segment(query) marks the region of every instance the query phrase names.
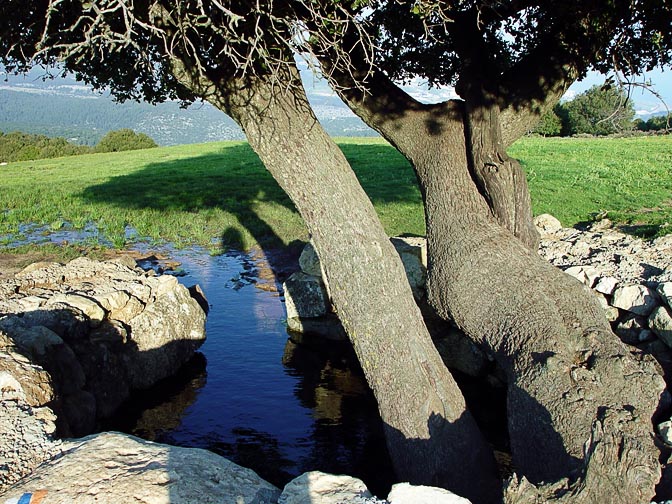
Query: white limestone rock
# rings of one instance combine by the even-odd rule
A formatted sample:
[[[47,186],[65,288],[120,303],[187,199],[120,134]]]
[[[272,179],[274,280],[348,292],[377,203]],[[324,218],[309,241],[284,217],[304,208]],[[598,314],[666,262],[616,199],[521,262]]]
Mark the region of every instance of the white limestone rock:
[[[280,493],[278,489],[261,478],[251,470],[241,467],[214,453],[201,449],[176,447],[149,442],[127,435],[112,432],[98,434],[73,442],[63,444],[64,455],[41,465],[32,474],[9,487],[0,497],[0,502],[20,498],[23,494],[42,490],[47,503],[126,503],[137,502],[157,504],[206,504],[210,503],[261,504],[276,503]]]
[[[537,229],[542,236],[558,231],[562,229],[562,225],[560,221],[552,215],[548,214],[541,214],[534,218],[534,223]]]
[[[643,316],[647,316],[652,312],[654,308],[660,304],[660,298],[656,292],[652,289],[643,285],[629,285],[620,287],[613,292],[612,306]]]
[[[600,275],[599,271],[593,267],[587,266],[573,266],[566,269],[565,273],[570,275],[589,287],[593,287],[597,280]]]
[[[434,487],[422,486],[415,486],[408,483],[394,484],[387,498],[390,504],[471,504],[471,501],[444,489]]]
[[[618,280],[612,276],[607,276],[599,278],[599,279],[594,287],[595,290],[600,293],[606,295],[612,295],[618,284]]]
[[[648,321],[650,329],[664,342],[670,347],[672,348],[672,311],[668,308],[664,306],[660,306],[655,308],[649,317]]]
[[[289,482],[284,488],[277,504],[354,504],[360,502],[365,502],[365,499],[373,497],[361,480],[350,476],[329,474],[317,471],[305,473]]]
[[[672,307],[672,282],[664,282],[659,284],[657,288],[657,292],[665,303],[670,307]]]

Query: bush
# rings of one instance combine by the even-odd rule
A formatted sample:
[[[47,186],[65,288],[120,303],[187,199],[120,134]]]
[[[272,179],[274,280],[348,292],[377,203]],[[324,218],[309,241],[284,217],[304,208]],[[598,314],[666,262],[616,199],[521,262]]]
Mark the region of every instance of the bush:
[[[536,127],[532,131],[532,133],[547,137],[559,136],[561,134],[562,124],[560,117],[556,113],[554,108],[542,115]]]
[[[563,121],[563,135],[570,135],[585,134],[598,136],[624,132],[633,129],[634,105],[627,97],[623,90],[609,85],[603,86],[594,86],[588,90],[576,96],[573,100],[560,105],[560,111],[559,115]]]
[[[640,119],[635,121],[635,126],[638,130],[645,131],[659,131],[663,130],[668,131],[672,125],[672,115],[658,115],[649,118],[646,122]]]
[[[143,133],[137,133],[130,129],[121,129],[107,133],[95,147],[95,152],[116,152],[152,148],[157,147],[156,142],[150,137]]]
[[[17,132],[12,132],[5,134],[0,133],[0,162],[4,162],[23,161],[68,156],[82,154],[91,152],[91,148],[72,144],[63,138],[51,138],[44,135],[36,135]]]

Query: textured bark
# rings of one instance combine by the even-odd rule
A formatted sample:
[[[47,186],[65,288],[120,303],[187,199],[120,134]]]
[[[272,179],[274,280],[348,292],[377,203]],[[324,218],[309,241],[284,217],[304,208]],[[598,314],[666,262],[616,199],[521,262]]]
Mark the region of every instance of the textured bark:
[[[537,250],[539,242],[539,235],[533,223],[531,203],[526,178],[519,163],[507,155],[501,140],[499,117],[499,108],[495,105],[467,108],[465,119],[468,143],[467,148],[473,173],[473,178],[499,223],[510,231],[531,250]]]
[[[543,486],[510,484],[508,502],[543,502],[559,499],[574,502],[603,502],[606,494],[610,502],[621,503],[645,502],[653,496],[660,473],[650,420],[665,384],[650,358],[637,357],[613,334],[594,296],[587,288],[541,259],[498,223],[485,198],[470,161],[499,155],[496,138],[482,140],[481,153],[473,153],[461,104],[455,102],[431,106],[419,105],[393,87],[374,83],[372,96],[362,97],[355,91],[340,91],[360,117],[378,130],[410,160],[415,167],[425,200],[429,262],[428,275],[429,300],[440,315],[454,320],[466,333],[491,353],[506,373],[508,381],[508,423],[515,471],[533,483],[562,482]],[[481,138],[498,126],[483,124]],[[512,184],[503,184],[504,191],[511,190]],[[393,117],[384,111],[395,109]]]
[[[373,207],[341,152],[317,122],[302,90],[296,71],[270,79],[252,78],[240,83],[229,82],[223,94],[214,86],[206,86],[212,92],[198,91],[216,106],[226,111],[242,126],[253,149],[257,152],[267,168],[290,197],[306,223],[330,286],[332,301],[355,349],[368,381],[376,397],[385,427],[388,447],[398,477],[404,481],[444,486],[479,503],[499,501],[503,492],[496,475],[493,455],[476,426],[455,383],[434,347],[405,276],[403,266],[381,225]]]

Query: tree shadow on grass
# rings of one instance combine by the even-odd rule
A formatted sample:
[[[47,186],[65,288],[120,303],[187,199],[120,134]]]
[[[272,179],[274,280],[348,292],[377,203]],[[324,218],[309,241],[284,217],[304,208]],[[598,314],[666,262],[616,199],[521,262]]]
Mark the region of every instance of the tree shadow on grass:
[[[293,204],[247,144],[224,145],[219,151],[189,158],[151,163],[141,169],[125,175],[114,177],[105,183],[89,187],[80,194],[83,199],[92,203],[103,203],[125,209],[140,209],[153,210],[164,214],[156,217],[169,219],[172,213],[199,213],[220,210],[230,215],[229,224],[217,232],[219,252],[229,249],[248,249],[250,242],[256,242],[264,251],[276,250],[297,240],[304,241],[308,238],[306,228],[296,237],[296,229],[302,227],[301,220]],[[421,197],[413,171],[408,163],[397,151],[387,144],[356,144],[346,143],[341,146],[367,193],[375,204],[398,203],[417,204],[417,212],[422,219]],[[301,176],[301,167],[297,167],[297,176]]]

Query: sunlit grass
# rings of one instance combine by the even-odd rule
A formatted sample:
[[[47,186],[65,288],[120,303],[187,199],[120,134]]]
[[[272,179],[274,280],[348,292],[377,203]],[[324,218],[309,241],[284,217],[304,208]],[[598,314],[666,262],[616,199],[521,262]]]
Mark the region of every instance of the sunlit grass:
[[[642,236],[654,236],[672,233],[672,136],[620,138],[524,138],[517,142],[508,152],[521,160],[528,176],[535,214],[550,213],[559,218],[564,225],[569,226],[593,220],[597,216],[605,216],[629,231]]]
[[[154,243],[170,242],[180,246],[199,244],[216,254],[229,248],[249,248],[255,245],[280,246],[308,238],[305,226],[291,203],[245,142],[222,142],[14,163],[0,167],[0,247],[11,247],[23,238],[22,225],[33,224],[49,232],[95,228],[109,245],[122,249],[138,237]],[[510,153],[521,160],[528,175],[535,213],[552,213],[568,226],[587,221],[599,213],[645,237],[672,233],[672,137],[631,139],[558,139],[524,138],[511,148]],[[420,193],[413,170],[399,153],[381,140],[352,138],[337,140],[374,204],[388,235],[424,234],[424,217]]]

